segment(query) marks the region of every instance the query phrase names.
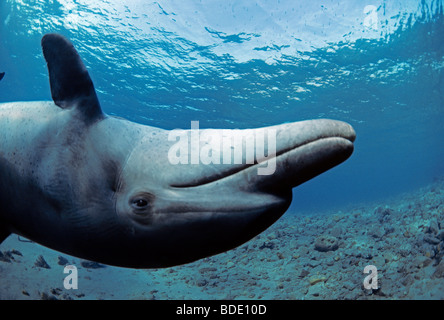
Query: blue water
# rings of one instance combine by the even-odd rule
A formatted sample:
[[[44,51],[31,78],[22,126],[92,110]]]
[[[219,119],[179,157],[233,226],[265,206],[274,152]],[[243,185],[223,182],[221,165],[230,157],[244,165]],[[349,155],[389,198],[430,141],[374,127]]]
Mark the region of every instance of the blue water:
[[[368,202],[419,188],[444,175],[444,28],[443,1],[357,1],[223,0],[201,1],[182,0],[149,2],[141,0],[125,1],[69,0],[1,0],[0,5],[0,72],[6,72],[5,78],[0,82],[0,102],[24,100],[50,100],[48,76],[40,45],[42,35],[49,32],[60,32],[73,42],[88,68],[95,84],[102,107],[106,113],[121,116],[140,123],[169,129],[190,127],[190,121],[199,120],[200,127],[239,128],[256,127],[306,119],[331,118],[346,121],[353,125],[357,133],[354,155],[344,163],[294,190],[294,200],[289,212],[315,212],[355,203]]]

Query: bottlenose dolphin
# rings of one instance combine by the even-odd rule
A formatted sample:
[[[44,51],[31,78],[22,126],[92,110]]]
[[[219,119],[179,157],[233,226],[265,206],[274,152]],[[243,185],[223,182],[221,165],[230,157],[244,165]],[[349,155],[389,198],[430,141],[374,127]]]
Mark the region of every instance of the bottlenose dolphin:
[[[178,141],[169,139],[170,131],[131,122],[103,114],[92,81],[84,64],[72,44],[60,34],[47,34],[42,39],[42,49],[48,67],[52,101],[40,102],[13,102],[0,104],[0,242],[14,232],[45,246],[78,257],[111,265],[135,268],[158,268],[183,264],[229,250],[247,241],[270,226],[287,210],[292,198],[292,188],[343,162],[352,154],[355,132],[351,126],[343,122],[323,119],[289,123],[263,128],[230,131],[234,137],[241,135],[258,136],[273,132],[275,136],[275,152],[263,161],[228,163],[173,163],[167,159],[171,149]],[[257,169],[271,161],[276,161],[274,173],[259,175]],[[204,144],[217,150],[216,139],[207,139]],[[190,139],[190,146],[195,129],[183,130]],[[211,136],[221,133],[214,129],[205,132]],[[264,145],[265,152],[274,151]]]

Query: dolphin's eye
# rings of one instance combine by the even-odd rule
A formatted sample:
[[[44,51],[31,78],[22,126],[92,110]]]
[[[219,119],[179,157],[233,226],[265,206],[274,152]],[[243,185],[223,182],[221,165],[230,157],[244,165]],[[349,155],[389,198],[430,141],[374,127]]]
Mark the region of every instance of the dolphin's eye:
[[[128,203],[132,210],[132,212],[138,216],[145,216],[150,213],[151,213],[152,205],[155,199],[154,195],[148,192],[139,192],[130,197]]]
[[[138,211],[144,210],[144,209],[148,208],[149,204],[149,201],[146,199],[142,197],[137,197],[133,199],[132,199],[130,203],[133,208]]]
[[[148,204],[148,202],[144,199],[137,199],[133,201],[133,206],[135,206],[137,208],[145,208]]]

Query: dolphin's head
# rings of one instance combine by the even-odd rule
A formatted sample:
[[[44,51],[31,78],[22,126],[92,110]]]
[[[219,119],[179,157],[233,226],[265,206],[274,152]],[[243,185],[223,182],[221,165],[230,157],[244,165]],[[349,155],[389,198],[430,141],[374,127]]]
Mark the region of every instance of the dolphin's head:
[[[257,129],[235,130],[175,130],[170,132],[147,127],[142,132],[142,138],[134,141],[132,150],[120,172],[115,197],[116,214],[126,223],[125,236],[120,239],[114,253],[116,260],[112,264],[136,267],[165,267],[189,262],[225,251],[244,243],[270,226],[287,210],[292,198],[292,188],[343,162],[352,154],[355,132],[351,126],[342,122],[330,120],[310,120]]]
[[[185,131],[157,129],[107,117],[102,111],[91,79],[78,53],[67,39],[57,34],[48,34],[42,38],[42,50],[48,66],[52,100],[60,108],[54,121],[47,121],[47,130],[42,130],[45,142],[38,150],[40,169],[36,171],[35,186],[31,189],[28,182],[23,184],[28,198],[35,201],[13,201],[11,206],[39,204],[41,215],[14,230],[51,247],[88,259],[119,266],[145,268],[165,267],[189,262],[231,249],[247,241],[267,228],[285,212],[291,202],[292,188],[341,163],[352,154],[355,133],[347,123],[329,120],[311,120],[257,129],[235,130],[199,130],[193,127]],[[46,224],[46,228],[33,227]],[[33,211],[28,208],[22,212]]]

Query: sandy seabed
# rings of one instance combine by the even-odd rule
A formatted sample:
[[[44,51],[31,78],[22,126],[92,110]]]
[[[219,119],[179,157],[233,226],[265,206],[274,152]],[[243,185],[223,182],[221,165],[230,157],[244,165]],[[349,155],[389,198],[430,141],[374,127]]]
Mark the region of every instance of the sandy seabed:
[[[287,212],[282,218],[267,230],[247,243],[233,250],[188,264],[164,269],[138,270],[106,266],[86,261],[60,253],[12,235],[0,245],[0,299],[81,299],[146,299],[150,300],[181,299],[277,299],[281,300],[324,299],[444,299],[444,178],[415,192],[376,203],[353,206],[338,211],[319,214],[298,215]],[[66,263],[77,267],[77,289],[65,289],[63,280],[72,273],[64,273]]]

